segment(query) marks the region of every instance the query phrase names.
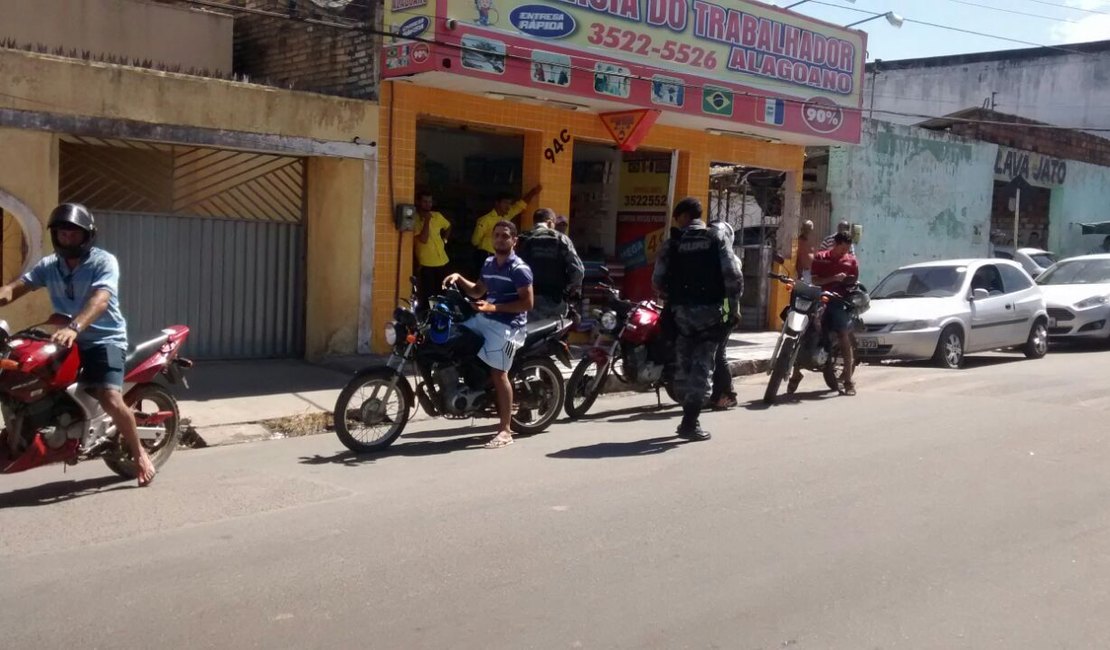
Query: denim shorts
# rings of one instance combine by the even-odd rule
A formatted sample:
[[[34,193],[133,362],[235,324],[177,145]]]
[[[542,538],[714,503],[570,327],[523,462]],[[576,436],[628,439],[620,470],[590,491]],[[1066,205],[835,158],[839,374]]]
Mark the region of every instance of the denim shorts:
[[[84,388],[113,388],[121,391],[124,381],[124,371],[126,351],[119,347],[112,345],[97,345],[79,348],[81,365],[78,383]]]

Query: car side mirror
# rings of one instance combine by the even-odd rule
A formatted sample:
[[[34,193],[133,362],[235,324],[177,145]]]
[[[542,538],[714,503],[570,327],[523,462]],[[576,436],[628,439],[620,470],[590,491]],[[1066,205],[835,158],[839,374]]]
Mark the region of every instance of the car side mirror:
[[[985,299],[989,297],[989,292],[985,289],[977,288],[973,290],[970,299],[972,302]]]

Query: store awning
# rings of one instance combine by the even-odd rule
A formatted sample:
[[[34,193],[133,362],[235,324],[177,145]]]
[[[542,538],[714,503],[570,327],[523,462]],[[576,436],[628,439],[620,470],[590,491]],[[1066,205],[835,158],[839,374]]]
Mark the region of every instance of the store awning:
[[[1110,221],[1103,221],[1105,222],[1089,223],[1083,223],[1079,224],[1081,228],[1081,234],[1086,235],[1110,235]]]

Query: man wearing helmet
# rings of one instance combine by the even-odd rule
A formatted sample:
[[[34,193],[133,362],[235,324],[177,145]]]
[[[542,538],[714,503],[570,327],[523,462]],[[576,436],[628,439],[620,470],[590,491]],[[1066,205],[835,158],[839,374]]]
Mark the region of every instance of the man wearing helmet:
[[[23,276],[0,289],[0,305],[6,305],[33,291],[44,287],[48,290],[53,308],[57,313],[76,314],[67,326],[54,333],[53,342],[58,346],[68,348],[76,343],[82,361],[78,384],[95,397],[112,420],[136,462],[136,476],[140,487],[148,485],[154,478],[156,471],[138,436],[134,414],[123,400],[122,391],[127,343],[126,322],[121,312],[118,299],[119,267],[115,256],[95,246],[96,226],[92,215],[83,205],[66,203],[53,209],[48,224],[55,253],[42,259]]]

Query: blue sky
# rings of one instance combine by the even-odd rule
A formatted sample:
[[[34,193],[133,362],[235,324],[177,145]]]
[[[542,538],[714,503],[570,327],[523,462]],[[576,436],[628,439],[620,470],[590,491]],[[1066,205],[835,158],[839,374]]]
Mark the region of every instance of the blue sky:
[[[1041,45],[1056,45],[1110,39],[1110,0],[855,0],[821,0],[808,2],[792,10],[841,25],[867,18],[867,14],[853,9],[878,13],[892,11],[905,18],[944,25]],[[978,36],[907,22],[898,30],[881,18],[858,26],[868,32],[868,60],[880,59],[889,60],[1029,47],[1020,43]],[[798,0],[765,0],[766,4],[784,7]],[[990,9],[986,7],[1036,15],[1018,15]]]

